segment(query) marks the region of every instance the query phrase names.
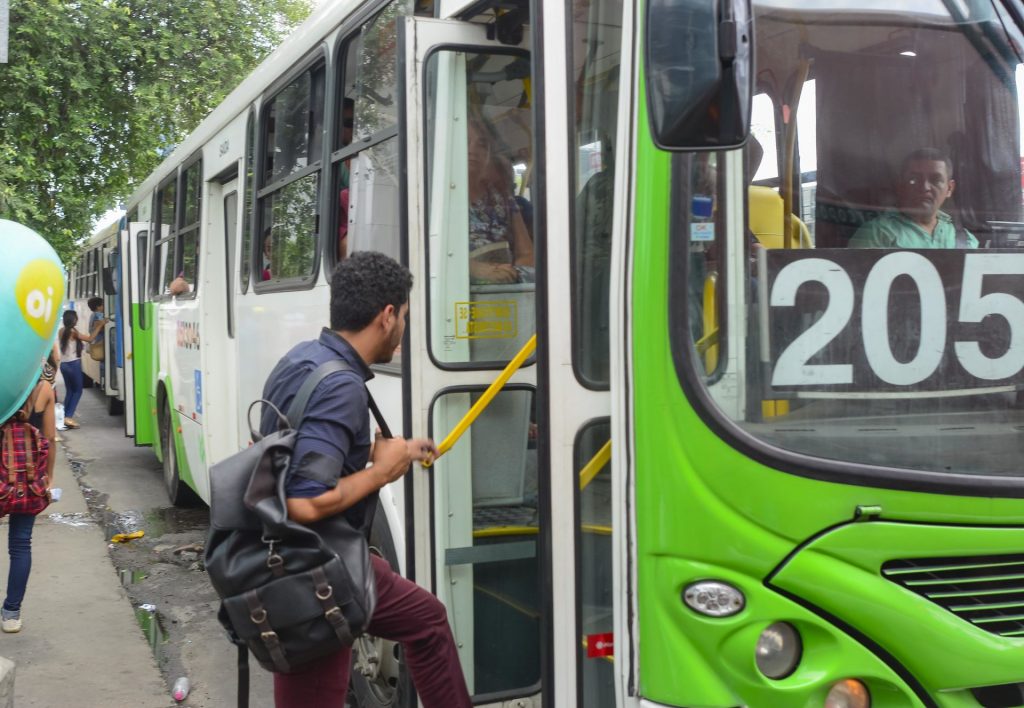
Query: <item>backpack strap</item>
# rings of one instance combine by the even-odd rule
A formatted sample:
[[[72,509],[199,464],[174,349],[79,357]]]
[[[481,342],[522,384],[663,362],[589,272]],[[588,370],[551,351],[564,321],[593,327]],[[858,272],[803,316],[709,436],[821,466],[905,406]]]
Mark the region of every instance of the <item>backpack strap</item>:
[[[36,480],[36,461],[35,457],[37,440],[35,434],[35,428],[30,425],[26,424],[22,426],[22,439],[24,446],[26,461],[26,475],[28,484]]]
[[[287,412],[287,418],[293,429],[297,429],[301,424],[308,402],[316,388],[326,377],[336,372],[352,370],[351,366],[339,359],[333,359],[318,366],[306,379],[295,396]],[[393,436],[374,399],[367,388],[368,405],[384,437],[389,439]]]
[[[308,376],[296,394],[286,414],[287,418],[293,429],[298,429],[305,414],[305,410],[312,395],[317,386],[328,376],[337,372],[351,370],[351,366],[339,359],[332,359],[320,365],[312,372]]]
[[[3,427],[2,458],[3,465],[7,472],[8,482],[13,485],[16,481],[14,440],[13,431],[13,424],[9,423]]]

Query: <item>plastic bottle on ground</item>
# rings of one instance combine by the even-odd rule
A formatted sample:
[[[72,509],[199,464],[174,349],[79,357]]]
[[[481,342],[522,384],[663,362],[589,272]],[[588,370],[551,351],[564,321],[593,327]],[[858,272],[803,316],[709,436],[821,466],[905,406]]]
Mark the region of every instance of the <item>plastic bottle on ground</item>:
[[[175,701],[181,702],[187,697],[190,690],[190,680],[186,677],[182,676],[177,679],[174,684],[172,690],[172,696]]]

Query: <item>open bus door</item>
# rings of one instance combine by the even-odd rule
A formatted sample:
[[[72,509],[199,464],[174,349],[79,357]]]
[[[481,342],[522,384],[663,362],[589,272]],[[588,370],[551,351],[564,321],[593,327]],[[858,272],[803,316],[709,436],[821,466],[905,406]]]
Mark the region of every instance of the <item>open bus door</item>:
[[[405,376],[411,426],[405,434],[443,439],[535,333],[535,282],[531,242],[522,213],[531,209],[530,179],[534,150],[530,88],[531,64],[524,40],[517,47],[487,39],[487,25],[407,17],[401,34],[403,122],[409,265],[414,275]],[[538,488],[535,403],[536,369],[530,357],[458,441],[430,470],[410,474],[412,527],[406,532],[414,560],[410,574],[445,602],[471,694],[478,705],[521,699],[523,705],[539,705],[551,568],[543,563],[545,505]],[[515,222],[516,238],[487,240],[485,221]],[[488,270],[504,274],[500,283],[486,276]]]
[[[149,409],[139,405],[136,391],[145,391],[145,382],[149,373],[144,361],[140,370],[138,354],[141,342],[153,341],[146,318],[144,290],[148,248],[149,225],[145,222],[129,221],[120,232],[120,264],[122,276],[122,287],[118,295],[123,313],[119,321],[124,331],[121,341],[123,348],[123,371],[122,384],[125,407],[125,432],[128,437],[134,437],[137,445],[150,445],[154,441]]]
[[[123,360],[121,340],[121,323],[123,319],[123,312],[121,294],[123,290],[120,251],[120,227],[117,246],[104,253],[103,277],[104,311],[107,321],[104,327],[104,358],[100,365],[103,370],[102,380],[105,394],[108,399],[108,410],[111,415],[119,415],[123,410]]]

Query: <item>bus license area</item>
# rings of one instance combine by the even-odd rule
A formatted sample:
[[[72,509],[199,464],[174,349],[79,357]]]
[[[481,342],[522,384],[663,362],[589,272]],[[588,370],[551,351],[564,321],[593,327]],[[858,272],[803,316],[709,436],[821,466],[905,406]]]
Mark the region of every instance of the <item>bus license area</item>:
[[[794,398],[806,392],[819,392],[815,397],[878,396],[934,397],[938,395],[966,395],[1015,390],[1024,380],[1024,252],[1004,250],[933,250],[819,249],[815,252],[775,249],[761,251],[758,288],[761,317],[760,352],[766,375],[763,389],[770,398]]]
[[[456,339],[512,339],[518,335],[518,324],[517,304],[514,300],[506,301],[471,301],[455,303],[456,327]]]

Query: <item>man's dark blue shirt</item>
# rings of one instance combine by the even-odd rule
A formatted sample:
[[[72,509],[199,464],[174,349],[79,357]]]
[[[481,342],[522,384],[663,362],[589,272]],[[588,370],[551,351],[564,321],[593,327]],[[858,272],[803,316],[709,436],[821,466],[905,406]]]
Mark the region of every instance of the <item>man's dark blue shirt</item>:
[[[269,375],[262,396],[285,413],[305,380],[318,366],[330,360],[341,359],[352,368],[329,375],[316,388],[310,398],[300,426],[286,485],[287,496],[297,498],[315,497],[335,487],[340,476],[364,469],[369,459],[370,445],[370,426],[366,381],[373,377],[373,373],[350,344],[332,330],[324,328],[318,339],[300,343],[288,352],[278,363]],[[277,430],[278,418],[269,406],[263,406],[260,431],[264,436]],[[362,526],[366,502],[362,500],[345,511],[349,523],[358,528]]]

